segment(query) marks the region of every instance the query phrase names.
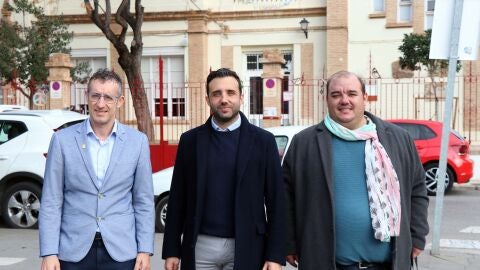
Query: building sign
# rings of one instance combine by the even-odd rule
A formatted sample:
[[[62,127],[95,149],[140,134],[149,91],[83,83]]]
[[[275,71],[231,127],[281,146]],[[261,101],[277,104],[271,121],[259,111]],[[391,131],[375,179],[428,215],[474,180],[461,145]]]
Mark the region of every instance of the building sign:
[[[271,0],[267,1],[261,0],[234,0],[235,4],[253,6],[253,8],[258,9],[268,9],[266,10],[276,9],[288,6],[294,3],[299,1],[295,0]]]
[[[264,96],[267,97],[273,97],[277,96],[277,92],[275,79],[270,79],[272,78],[264,80]]]
[[[451,34],[454,16],[455,0],[446,0],[442,1],[436,1],[433,22],[430,51],[430,59],[449,59],[450,53]],[[461,17],[460,34],[458,42],[458,54],[459,60],[476,60],[479,47],[480,33],[480,16],[478,16],[478,12],[480,9],[480,1],[476,0],[464,0]]]
[[[51,81],[50,84],[50,98],[53,99],[61,99],[62,97],[62,83],[59,81]]]

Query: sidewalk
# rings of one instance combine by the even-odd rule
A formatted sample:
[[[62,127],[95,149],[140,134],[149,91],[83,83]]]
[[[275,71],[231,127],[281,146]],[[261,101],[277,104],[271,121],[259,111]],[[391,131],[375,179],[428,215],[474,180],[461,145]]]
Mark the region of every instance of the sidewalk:
[[[418,269],[421,270],[480,270],[480,249],[454,249],[440,248],[440,255],[435,256],[430,254],[431,251],[430,248],[424,250],[418,259]]]
[[[472,240],[472,245],[476,248],[448,248],[442,247],[446,240],[441,238],[440,243],[440,255],[431,255],[431,244],[427,244],[427,246],[418,259],[418,270],[480,270],[480,242]],[[471,157],[474,161],[474,175],[469,183],[460,185],[455,184],[454,189],[467,189],[480,190],[480,155],[472,155]],[[480,224],[476,225],[480,226]]]

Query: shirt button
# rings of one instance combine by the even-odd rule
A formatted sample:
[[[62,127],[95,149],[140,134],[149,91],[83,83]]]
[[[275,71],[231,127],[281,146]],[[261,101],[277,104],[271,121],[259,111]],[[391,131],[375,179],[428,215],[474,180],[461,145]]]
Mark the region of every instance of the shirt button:
[[[98,196],[99,199],[101,199],[105,196],[104,195],[103,193],[99,193]]]

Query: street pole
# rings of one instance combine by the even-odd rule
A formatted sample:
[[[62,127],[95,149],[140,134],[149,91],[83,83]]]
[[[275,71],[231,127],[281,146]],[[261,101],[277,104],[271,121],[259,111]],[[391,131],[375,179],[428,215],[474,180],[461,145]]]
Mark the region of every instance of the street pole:
[[[448,80],[446,92],[446,98],[442,131],[440,155],[439,167],[436,174],[436,200],[434,220],[432,246],[431,255],[439,255],[441,223],[445,185],[445,181],[447,160],[447,154],[452,111],[454,86],[455,82],[457,62],[459,58],[458,51],[463,5],[463,0],[455,0],[455,5],[451,35],[449,59],[448,70]]]

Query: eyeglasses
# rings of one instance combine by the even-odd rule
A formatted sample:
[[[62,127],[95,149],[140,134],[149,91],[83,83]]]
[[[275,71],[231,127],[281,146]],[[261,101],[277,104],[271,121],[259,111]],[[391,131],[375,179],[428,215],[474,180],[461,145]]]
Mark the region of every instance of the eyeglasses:
[[[109,95],[105,94],[102,94],[93,92],[88,94],[88,98],[92,103],[96,103],[100,101],[101,98],[103,98],[104,102],[107,104],[111,104],[115,103],[118,99],[118,97],[113,97]]]

